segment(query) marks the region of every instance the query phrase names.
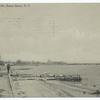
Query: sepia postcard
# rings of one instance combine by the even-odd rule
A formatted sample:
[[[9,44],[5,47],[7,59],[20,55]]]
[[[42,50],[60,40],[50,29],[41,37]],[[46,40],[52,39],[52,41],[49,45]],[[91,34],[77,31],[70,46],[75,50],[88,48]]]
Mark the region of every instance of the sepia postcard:
[[[1,3],[0,6],[0,98],[9,97],[13,98],[16,97],[73,97],[100,97],[100,4],[94,3],[13,3],[15,4],[7,3]]]

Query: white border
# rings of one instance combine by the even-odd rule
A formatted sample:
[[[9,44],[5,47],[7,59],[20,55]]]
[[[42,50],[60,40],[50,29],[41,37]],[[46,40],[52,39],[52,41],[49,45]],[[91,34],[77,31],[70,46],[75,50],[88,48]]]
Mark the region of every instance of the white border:
[[[0,3],[100,3],[100,0],[0,0]],[[2,100],[14,100],[12,99],[19,100],[24,100],[22,99],[27,100],[66,100],[64,99],[71,100],[85,100],[83,99],[88,100],[98,100],[96,99],[100,100],[100,98],[69,98],[65,97],[67,98],[0,98]]]
[[[1,100],[100,100],[100,98],[68,98],[64,97],[66,98],[8,98],[10,99],[6,98],[1,98]]]
[[[0,3],[100,3],[100,0],[0,0]]]

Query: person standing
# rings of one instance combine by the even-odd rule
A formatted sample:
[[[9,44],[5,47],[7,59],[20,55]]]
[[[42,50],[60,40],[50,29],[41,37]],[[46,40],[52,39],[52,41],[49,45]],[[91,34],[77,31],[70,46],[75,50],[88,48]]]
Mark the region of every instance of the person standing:
[[[10,69],[10,64],[7,64],[7,71],[9,75]]]

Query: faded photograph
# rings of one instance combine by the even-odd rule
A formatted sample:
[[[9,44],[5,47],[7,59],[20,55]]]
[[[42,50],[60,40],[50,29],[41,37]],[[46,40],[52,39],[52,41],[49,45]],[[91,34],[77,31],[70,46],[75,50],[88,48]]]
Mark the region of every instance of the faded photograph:
[[[44,3],[46,4],[41,3],[37,4],[36,3],[30,4],[0,4],[0,97],[100,97],[100,4],[91,3],[84,3],[86,4],[80,3],[58,3],[60,4],[54,3]]]

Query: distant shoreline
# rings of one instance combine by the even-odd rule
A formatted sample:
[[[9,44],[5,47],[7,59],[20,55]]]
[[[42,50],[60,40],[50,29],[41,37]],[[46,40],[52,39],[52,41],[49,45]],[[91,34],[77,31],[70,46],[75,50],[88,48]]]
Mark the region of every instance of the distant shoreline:
[[[15,64],[18,65],[37,65],[35,66],[44,65],[100,65],[100,63],[71,63],[61,64],[57,64],[51,63],[53,64],[43,63],[36,63],[32,64]]]
[[[8,64],[15,65],[38,65],[36,66],[41,65],[100,65],[100,63],[69,63],[61,61],[49,61],[45,62],[35,61],[20,61],[22,60],[14,61],[5,61],[1,60],[0,63],[0,65],[4,65],[10,63]]]

